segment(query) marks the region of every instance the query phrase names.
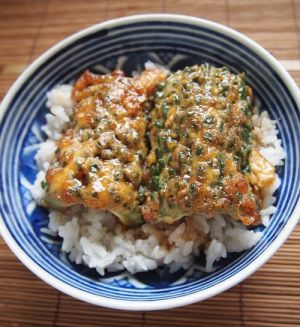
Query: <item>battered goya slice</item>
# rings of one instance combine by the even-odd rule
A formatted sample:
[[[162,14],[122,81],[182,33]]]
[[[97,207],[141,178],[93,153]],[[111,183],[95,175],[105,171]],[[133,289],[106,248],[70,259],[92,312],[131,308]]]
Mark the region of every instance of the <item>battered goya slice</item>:
[[[133,78],[125,77],[122,71],[116,71],[108,75],[96,75],[86,71],[74,85],[72,96],[74,104],[74,110],[69,128],[57,143],[56,158],[54,165],[47,171],[46,178],[47,183],[46,206],[58,209],[63,209],[78,204],[91,208],[103,210],[109,210],[119,217],[124,224],[131,224],[141,222],[140,196],[138,192],[142,176],[144,161],[148,151],[145,143],[146,121],[148,97],[152,94],[156,84],[166,76],[159,70],[151,69],[143,72],[139,77]]]
[[[259,200],[252,191],[247,175],[250,169],[248,160],[252,144],[252,92],[250,87],[245,84],[245,78],[243,74],[234,75],[226,68],[217,68],[206,65],[189,67],[169,74],[164,82],[157,85],[155,96],[155,107],[151,114],[150,134],[151,150],[146,160],[147,166],[146,183],[149,189],[147,193],[146,200],[142,210],[144,219],[149,222],[162,222],[171,223],[187,215],[198,213],[204,213],[211,217],[215,212],[225,213],[247,225],[254,225],[260,223],[259,208]]]

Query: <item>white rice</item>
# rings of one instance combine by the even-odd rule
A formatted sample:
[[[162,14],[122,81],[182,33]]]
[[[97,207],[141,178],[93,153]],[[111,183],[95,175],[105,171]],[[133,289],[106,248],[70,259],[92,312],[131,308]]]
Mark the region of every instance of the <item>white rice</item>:
[[[48,229],[47,233],[58,235],[63,239],[62,250],[67,252],[71,261],[85,264],[91,268],[95,268],[100,275],[104,275],[105,271],[117,271],[125,268],[132,273],[154,269],[162,265],[169,265],[171,273],[181,268],[189,268],[195,258],[202,250],[206,257],[206,271],[212,271],[214,262],[226,257],[228,252],[238,252],[248,249],[257,243],[261,237],[263,233],[248,230],[242,223],[231,221],[224,216],[218,215],[209,219],[203,215],[198,215],[189,218],[167,228],[146,224],[136,228],[127,229],[110,213],[97,211],[76,206],[70,209],[64,214],[50,209]],[[46,124],[43,129],[49,139],[40,144],[35,158],[40,171],[31,190],[33,198],[39,203],[46,194],[40,184],[45,178],[45,173],[54,159],[54,153],[56,149],[55,141],[61,137],[72,113],[71,85],[61,85],[49,92],[47,104],[50,111],[46,116]],[[275,166],[282,165],[286,154],[277,135],[276,121],[270,119],[267,112],[253,115],[254,133],[261,141],[259,151],[265,158]],[[264,193],[264,206],[261,211],[262,223],[267,227],[271,215],[277,210],[273,205],[276,199],[273,194],[280,185],[280,179],[276,175],[276,182]]]

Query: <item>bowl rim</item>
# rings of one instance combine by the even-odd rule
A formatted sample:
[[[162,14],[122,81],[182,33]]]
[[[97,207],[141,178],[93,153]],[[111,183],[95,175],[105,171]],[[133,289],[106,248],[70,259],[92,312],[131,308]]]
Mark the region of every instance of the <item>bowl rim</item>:
[[[11,250],[24,265],[36,275],[45,282],[60,291],[80,300],[96,305],[116,309],[139,311],[168,309],[186,305],[205,300],[225,291],[241,282],[253,273],[267,261],[278,249],[288,237],[296,225],[298,221],[300,209],[300,200],[298,194],[298,200],[293,212],[284,227],[274,241],[269,245],[267,249],[248,266],[244,268],[239,272],[218,284],[201,291],[180,297],[165,300],[141,301],[120,300],[92,294],[78,289],[65,283],[44,270],[29,257],[19,246],[12,235],[7,228],[0,214],[0,225],[1,235]],[[282,65],[266,50],[254,41],[242,34],[226,26],[209,20],[183,15],[156,13],[158,14],[145,14],[129,16],[113,19],[96,24],[82,30],[60,41],[47,50],[30,64],[18,78],[10,88],[3,100],[0,107],[0,122],[2,121],[5,113],[17,92],[30,75],[40,66],[56,53],[73,42],[81,38],[98,31],[137,22],[158,21],[184,23],[194,26],[205,27],[230,37],[250,48],[259,56],[269,63],[272,68],[280,77],[287,87],[300,110],[300,94],[297,85]]]

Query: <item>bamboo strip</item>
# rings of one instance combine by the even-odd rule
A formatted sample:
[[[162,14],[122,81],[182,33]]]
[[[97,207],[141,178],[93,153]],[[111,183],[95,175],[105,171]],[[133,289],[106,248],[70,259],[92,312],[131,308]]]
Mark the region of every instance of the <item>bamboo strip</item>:
[[[1,67],[0,70],[0,74],[19,74],[25,69],[25,65],[15,64],[13,65],[6,65]]]
[[[274,315],[284,313],[289,313],[293,311],[295,311],[295,315],[300,315],[300,313],[298,309],[300,305],[300,304],[299,300],[298,303],[291,304],[289,303],[291,305],[286,306],[281,302],[281,307],[276,307],[276,310],[272,310],[272,315],[274,312]],[[249,312],[252,311],[263,312],[261,313],[266,312],[266,314],[270,313],[270,308],[267,307],[267,306],[269,302],[270,301],[266,300],[266,305],[262,305],[261,303],[258,305],[256,305],[256,302],[250,302],[246,300],[243,301],[243,302],[245,306]],[[279,302],[276,303],[272,302],[271,301],[272,305],[280,304]]]
[[[1,312],[1,317],[0,322],[3,320],[17,321],[30,322],[40,323],[53,321],[55,313],[55,311],[43,314],[45,313],[42,312],[37,312],[35,313],[33,309],[27,308],[27,310],[24,309],[23,311],[13,310],[16,308],[8,308],[7,312]]]
[[[41,293],[41,288],[42,290],[43,288],[43,292],[42,294],[47,295],[47,297],[53,297],[57,296],[57,291],[49,286],[41,284],[38,285],[32,284],[32,286],[24,287],[24,285],[20,282],[13,284],[8,288],[2,289],[2,287],[1,286],[0,293],[1,294],[5,295],[7,293],[11,293],[12,289],[15,289],[16,292],[30,294],[35,297],[40,295]]]
[[[37,326],[35,327],[53,326],[54,316],[50,318],[49,319],[45,317],[46,318],[37,319],[31,318],[27,316],[21,317],[16,316],[12,316],[10,317],[1,317],[0,322],[1,322],[1,326],[6,327],[10,327],[8,326],[15,327],[19,327],[19,326],[23,327],[27,326],[30,327]]]
[[[291,310],[283,312],[276,312],[277,309],[275,310],[270,309],[269,311],[263,311],[261,312],[257,310],[251,310],[250,308],[246,307],[245,306],[244,312],[245,312],[243,316],[245,320],[252,321],[259,321],[288,323],[295,323],[299,322],[299,314],[297,314],[297,310]]]
[[[281,306],[279,302],[275,303],[274,302],[266,301],[265,304],[261,303],[262,302],[258,303],[245,301],[244,303],[243,301],[244,309],[247,313],[253,311],[259,313],[266,313],[267,316],[269,312],[270,317],[275,312],[280,315],[289,314],[293,312],[295,316],[299,314],[299,303],[289,303],[283,302],[282,301]]]
[[[175,320],[177,324],[186,322],[190,320],[197,320],[201,319],[206,320],[227,320],[225,321],[239,320],[240,316],[240,314],[239,310],[235,310],[235,314],[227,314],[229,313],[224,314],[218,307],[215,307],[215,309],[214,314],[207,314],[204,312],[200,312],[197,314],[192,315],[188,314],[188,311],[183,313],[181,314],[183,315],[172,315],[172,319],[174,319]],[[151,317],[158,317],[161,322],[161,323],[170,321],[170,313],[166,311],[166,314],[162,314],[146,313],[146,317],[150,316]],[[218,317],[216,317],[216,309],[218,312]]]
[[[207,319],[200,317],[194,318],[196,319],[191,319],[187,317],[181,322],[179,322],[169,317],[169,320],[165,321],[161,321],[160,318],[156,319],[148,319],[146,315],[146,323],[143,325],[146,327],[155,327],[159,326],[162,327],[179,326],[185,327],[187,326],[191,327],[208,326],[212,327],[214,326],[218,327],[223,326],[241,326],[241,324],[239,320],[235,319],[225,319],[227,320],[221,319]]]
[[[14,302],[16,303],[10,304],[2,303],[2,308],[3,312],[1,312],[1,316],[3,313],[4,315],[6,310],[13,310],[14,313],[21,313],[23,312],[28,313],[27,310],[28,310],[27,306],[30,307],[34,307],[36,313],[41,312],[45,315],[49,314],[50,316],[54,312],[56,307],[56,303],[54,302],[53,301],[52,306],[47,305],[49,306],[42,307],[39,305],[35,306],[36,303],[33,303],[30,301],[27,302],[19,303]]]
[[[18,290],[21,291],[27,292],[29,291],[33,293],[37,293],[39,292],[41,288],[43,288],[45,293],[53,294],[57,294],[57,291],[49,286],[43,282],[36,279],[37,278],[33,279],[24,280],[16,278],[16,279],[11,282],[4,283],[6,282],[5,277],[0,279],[3,281],[0,285],[0,292],[9,292],[14,287],[18,287]]]
[[[115,321],[119,320],[130,319],[141,319],[142,315],[142,313],[138,312],[130,312],[122,311],[118,312],[118,315],[115,314],[115,312],[107,313],[106,308],[93,308],[93,310],[84,310],[83,308],[79,307],[75,312],[74,308],[72,313],[72,311],[68,311],[66,312],[63,307],[63,305],[60,305],[59,312],[60,319],[62,319],[68,317],[72,317],[78,321],[78,322],[82,320],[84,321],[89,320],[93,320],[98,317],[98,318],[110,320],[115,320]]]
[[[17,293],[16,292],[9,294],[2,300],[1,301],[4,306],[10,307],[15,306],[20,308],[24,307],[33,306],[31,307],[38,306],[40,311],[41,310],[53,310],[49,308],[54,307],[55,307],[57,302],[57,298],[43,299],[39,297],[33,298],[34,297],[29,297],[29,294],[24,294],[28,296],[21,296]],[[0,310],[1,312],[1,307]]]
[[[104,316],[101,314],[98,315],[93,317],[93,316],[86,315],[83,313],[79,312],[81,317],[77,316],[71,315],[70,316],[59,313],[57,320],[60,326],[63,322],[74,321],[78,324],[85,325],[93,324],[92,323],[100,320],[102,324],[106,326],[109,322],[110,323],[117,325],[120,323],[124,323],[124,321],[129,321],[133,325],[140,325],[142,321],[142,314],[137,315],[139,316],[133,317],[129,317],[123,316],[119,314],[114,314],[114,315],[110,317]]]
[[[287,289],[291,288],[299,290],[300,288],[299,281],[292,283],[287,281],[283,281],[281,282],[277,280],[274,280],[262,281],[258,279],[254,279],[254,278],[250,281],[248,281],[244,284],[246,285],[245,290],[247,290],[247,288],[254,287],[259,287],[262,285],[267,288],[272,287],[279,287],[287,288]],[[278,283],[280,283],[280,285],[278,286]]]
[[[34,307],[36,306],[40,309],[36,309],[44,312],[45,311],[52,311],[55,306],[56,306],[57,300],[57,299],[46,300],[44,301],[41,299],[34,299],[30,298],[26,300],[26,298],[20,299],[18,296],[18,294],[14,294],[14,297],[10,296],[10,298],[5,298],[5,299],[1,301],[4,307],[10,308],[14,307],[18,307],[21,309],[24,307]],[[0,313],[2,309],[0,307]]]
[[[259,286],[259,289],[263,290],[269,290],[270,288],[274,291],[283,291],[287,289],[286,287],[278,285],[271,285],[271,287],[268,285],[259,284],[259,285],[251,285],[246,282],[243,287],[243,291],[246,292],[247,290],[254,289],[256,290],[258,287]],[[293,289],[295,288],[288,288],[291,292],[295,292],[298,293],[297,291],[299,291],[299,288]]]
[[[250,312],[252,310],[259,312],[266,312],[264,313],[270,312],[276,314],[280,312],[288,312],[296,310],[295,314],[299,314],[300,302],[298,294],[295,296],[291,296],[277,295],[276,298],[266,294],[261,294],[259,297],[258,295],[254,296],[249,296],[249,294],[245,294],[243,298],[243,302],[244,308]]]
[[[57,326],[62,327],[80,327],[84,326],[95,327],[99,327],[101,322],[101,327],[102,326],[109,327],[115,327],[119,325],[116,325],[113,321],[111,322],[104,321],[98,322],[100,321],[95,321],[87,325],[70,320],[68,321],[59,321],[57,322]],[[141,323],[137,323],[130,321],[122,321],[121,325],[119,326],[126,327],[139,327],[143,325]]]
[[[281,315],[277,316],[277,315],[272,316],[272,314],[270,317],[265,315],[265,313],[257,313],[255,312],[250,314],[247,312],[244,317],[249,320],[252,321],[260,322],[261,321],[270,322],[274,322],[283,324],[287,323],[294,324],[298,324],[299,327],[299,318],[294,318],[294,316],[286,315]]]
[[[272,305],[270,306],[275,306],[279,305],[280,307],[284,307],[284,305],[290,305],[295,306],[300,305],[300,301],[298,297],[299,296],[291,296],[287,297],[279,296],[278,297],[270,296],[266,295],[262,296],[258,294],[251,294],[247,293],[249,294],[244,294],[243,301],[244,304],[255,305],[264,307],[265,306]]]
[[[267,301],[276,301],[277,299],[280,301],[286,302],[298,300],[299,302],[300,300],[298,297],[299,296],[291,295],[282,295],[275,297],[271,294],[264,294],[263,296],[259,296],[262,300]],[[255,299],[258,294],[256,293],[247,293],[245,292],[244,294],[243,301],[245,301],[249,298]]]
[[[282,323],[272,322],[266,322],[262,320],[258,321],[249,321],[246,319],[243,324],[244,327],[251,327],[249,326],[258,327],[282,327],[283,325]],[[284,327],[295,327],[300,325],[298,324],[293,324],[285,322],[284,325]]]
[[[250,277],[247,281],[251,281],[255,279],[256,279],[256,275],[259,281],[260,278],[264,278],[269,279],[274,277],[276,279],[278,278],[281,282],[280,276],[282,279],[282,271],[281,274],[278,270],[277,273],[275,270],[271,277],[269,271],[267,271],[263,269],[261,269],[254,275]],[[299,274],[295,273],[289,273],[288,276],[289,280],[291,277],[291,280],[296,280],[299,278]]]
[[[295,283],[297,284],[300,280],[300,276],[294,275],[295,276],[290,276],[289,274],[288,280],[282,280],[282,274],[280,275],[279,273],[276,277],[276,275],[272,275],[271,280],[269,275],[265,273],[259,272],[255,275],[255,276],[248,279],[247,281],[251,283],[253,281],[259,281],[257,282],[263,281],[266,283],[270,281],[270,282],[275,281],[273,282],[288,283],[294,284]]]

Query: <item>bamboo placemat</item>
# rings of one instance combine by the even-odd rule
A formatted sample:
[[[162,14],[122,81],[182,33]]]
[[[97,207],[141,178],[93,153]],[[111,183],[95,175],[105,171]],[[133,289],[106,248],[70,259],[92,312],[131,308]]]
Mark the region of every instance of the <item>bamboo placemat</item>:
[[[230,290],[207,301],[177,309],[161,311],[139,313],[113,310],[92,306],[69,297],[53,289],[38,279],[17,260],[0,237],[0,326],[31,326],[148,326],[268,326],[272,327],[283,326],[300,326],[300,258],[298,254],[300,247],[300,227],[298,226],[289,239],[271,260],[247,280]],[[68,1],[54,0],[0,0],[0,97],[1,99],[11,84],[26,66],[42,52],[59,40],[72,33],[90,25],[108,19],[132,14],[158,12],[179,13],[202,17],[216,21],[234,28],[254,39],[274,54],[289,69],[299,86],[300,82],[300,0],[287,1],[281,0],[270,1],[210,0],[143,0],[139,1],[111,0],[95,0],[91,1],[77,0]]]

